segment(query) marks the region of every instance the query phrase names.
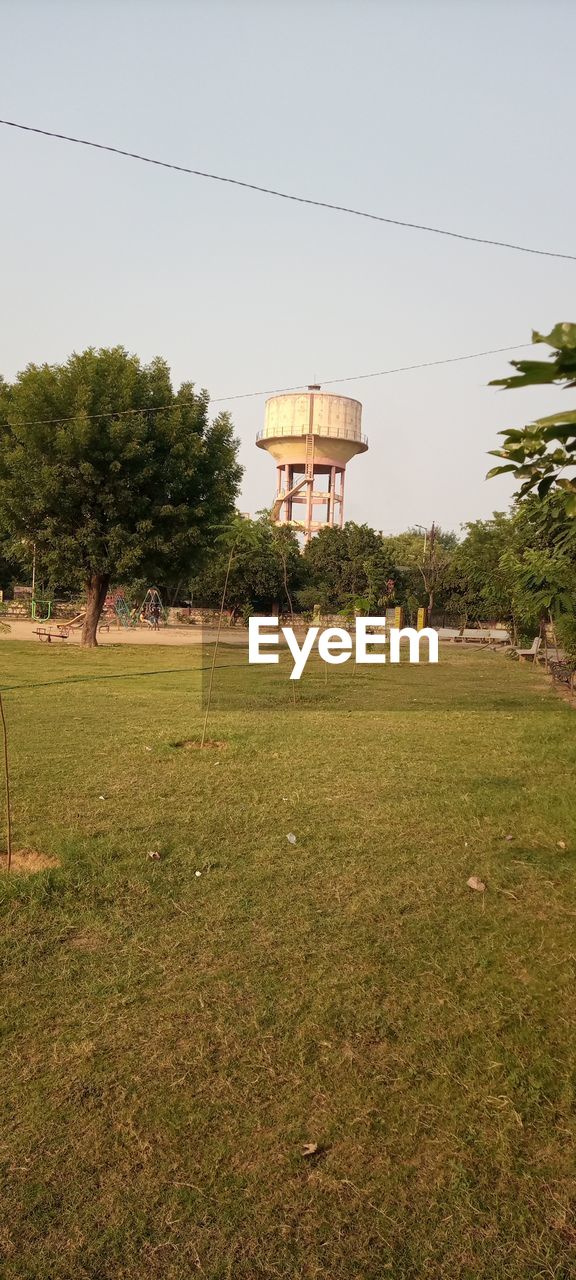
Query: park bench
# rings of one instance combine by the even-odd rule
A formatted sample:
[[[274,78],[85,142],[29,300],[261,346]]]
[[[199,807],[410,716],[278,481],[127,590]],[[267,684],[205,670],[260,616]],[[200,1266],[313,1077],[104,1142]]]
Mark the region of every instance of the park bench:
[[[453,643],[491,645],[500,644],[505,645],[509,643],[509,636],[507,631],[494,628],[469,628],[461,631],[452,637]]]
[[[572,664],[565,659],[549,660],[549,670],[554,680],[572,687],[574,676],[574,668]]]
[[[564,684],[572,691],[575,686],[576,672],[575,663],[560,651],[556,650],[556,657],[553,659],[548,658],[548,670],[555,682]]]
[[[530,649],[516,649],[516,655],[521,663],[522,662],[531,660],[536,663],[542,642],[540,637],[538,636],[534,638]]]
[[[41,642],[51,643],[52,639],[67,640],[68,638],[68,630],[62,627],[56,631],[41,627],[34,630],[33,634],[36,634]]]

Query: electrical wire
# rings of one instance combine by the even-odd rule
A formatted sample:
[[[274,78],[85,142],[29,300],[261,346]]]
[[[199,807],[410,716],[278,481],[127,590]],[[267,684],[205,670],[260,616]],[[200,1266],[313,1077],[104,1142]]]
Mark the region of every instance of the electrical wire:
[[[567,260],[576,261],[576,254],[565,253],[534,248],[516,243],[482,237],[367,212],[355,208],[293,194],[245,181],[157,159],[117,147],[8,120],[0,119],[0,125],[18,130],[99,150],[178,172],[239,187],[259,193],[313,207],[325,209],[386,224],[494,247],[502,248],[529,254]]]
[[[325,379],[318,385],[322,387],[346,382],[350,382],[386,376],[454,363],[476,359],[495,354],[505,353],[511,351],[523,349],[532,345],[531,343],[522,343],[469,354],[422,362],[405,366],[400,366],[384,370],[338,378]],[[233,400],[248,398],[265,395],[283,394],[307,389],[310,384],[299,384],[294,386],[265,391],[249,392],[211,399],[212,404]]]
[[[325,380],[319,385],[323,386],[381,377],[477,359],[491,355],[524,349],[531,346],[531,343],[521,343],[458,356],[429,361],[367,373]],[[179,410],[187,407],[186,403],[173,403],[138,409],[131,408],[114,410],[93,414],[85,414],[80,410],[78,414],[65,417],[23,420],[17,424],[7,423],[11,426],[18,427],[33,425],[54,425],[74,421],[79,417],[94,420],[120,416],[129,416]],[[303,383],[292,386],[266,390],[261,390],[218,397],[210,400],[211,405],[242,399],[276,395],[306,390],[310,384]]]

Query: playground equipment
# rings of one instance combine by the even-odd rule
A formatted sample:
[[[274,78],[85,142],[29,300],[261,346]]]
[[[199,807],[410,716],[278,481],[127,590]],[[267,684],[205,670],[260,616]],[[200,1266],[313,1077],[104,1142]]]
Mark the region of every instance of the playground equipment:
[[[43,600],[32,597],[31,604],[31,614],[32,620],[42,623],[49,620],[51,616],[52,602],[51,600]],[[45,609],[45,614],[41,611]],[[39,608],[41,612],[38,612]]]
[[[55,624],[59,632],[65,632],[67,637],[70,630],[82,629],[86,615],[86,610],[82,610],[70,619],[64,622]],[[104,615],[98,625],[98,630],[110,630],[108,616]]]
[[[124,627],[130,627],[136,625],[136,620],[125,599],[122,595],[118,595],[115,599],[112,607],[120,624]]]
[[[110,624],[115,623],[126,628],[134,628],[143,623],[156,630],[160,624],[167,625],[167,610],[164,608],[160,594],[156,586],[147,589],[141,604],[131,609],[121,589],[111,592],[106,599],[101,618],[98,625],[98,630],[110,630]],[[86,609],[81,609],[72,617],[60,622],[55,622],[52,613],[58,614],[58,606],[51,601],[33,600],[31,610],[33,620],[41,624],[52,622],[48,630],[40,629],[35,631],[41,640],[49,640],[53,638],[67,638],[70,632],[82,628],[86,617]],[[41,605],[45,607],[44,614],[38,611]],[[53,625],[56,630],[50,630]]]
[[[68,639],[68,630],[64,627],[61,624],[55,632],[47,628],[39,627],[34,630],[33,634],[37,635],[40,641],[50,643],[55,639],[64,641]]]
[[[145,622],[150,626],[157,629],[161,619],[163,624],[166,624],[167,616],[158,589],[154,587],[148,589],[139,612],[139,620]]]
[[[131,610],[122,591],[115,592],[108,598],[105,608],[114,614],[122,627],[129,628],[137,627],[140,623],[144,623],[155,629],[161,622],[165,625],[167,621],[167,614],[162,602],[158,588],[152,587],[147,589],[142,603]]]
[[[60,629],[73,629],[80,628],[83,624],[86,614],[86,610],[82,610],[72,618],[65,623],[57,624]]]

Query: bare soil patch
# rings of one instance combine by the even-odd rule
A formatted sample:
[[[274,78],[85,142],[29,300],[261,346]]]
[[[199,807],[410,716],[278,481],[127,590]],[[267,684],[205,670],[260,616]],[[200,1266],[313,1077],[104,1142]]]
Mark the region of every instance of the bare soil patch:
[[[11,867],[11,872],[24,875],[36,873],[43,870],[56,867],[60,865],[59,859],[53,856],[29,849],[12,850]],[[0,871],[7,872],[7,853],[3,850],[0,854]]]

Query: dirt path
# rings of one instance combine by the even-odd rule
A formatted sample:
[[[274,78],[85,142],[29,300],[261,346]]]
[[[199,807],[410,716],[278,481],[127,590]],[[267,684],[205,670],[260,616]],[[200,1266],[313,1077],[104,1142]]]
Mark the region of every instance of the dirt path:
[[[216,637],[216,630],[199,627],[163,627],[156,633],[148,627],[126,628],[119,626],[98,632],[98,644],[160,645],[177,646],[206,644],[214,641]],[[30,640],[41,643],[33,631],[48,624],[41,624],[27,620],[12,620],[7,622],[10,627],[10,632],[0,634],[0,640]],[[246,629],[223,627],[220,637],[223,643],[244,645],[248,644],[248,633]],[[69,631],[68,641],[55,640],[51,642],[60,646],[80,643],[81,630],[76,628]]]

